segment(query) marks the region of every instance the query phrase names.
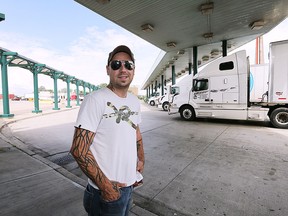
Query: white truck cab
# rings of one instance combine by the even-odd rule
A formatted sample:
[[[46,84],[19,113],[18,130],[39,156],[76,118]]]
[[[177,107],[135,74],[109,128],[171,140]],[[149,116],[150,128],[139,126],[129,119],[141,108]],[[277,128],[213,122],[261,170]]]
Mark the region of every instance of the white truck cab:
[[[154,106],[158,104],[159,102],[159,97],[160,93],[158,92],[154,92],[148,100],[148,104],[152,106]]]
[[[159,98],[158,108],[165,110],[163,111],[168,111],[169,105],[169,103],[174,95],[177,91],[176,89],[177,89],[180,87],[172,85],[174,86],[170,86],[164,87],[164,92],[166,93],[160,97]]]
[[[189,88],[185,90],[180,88],[180,92],[174,96],[170,104],[169,110],[169,114],[179,112],[181,117],[186,120],[192,120],[196,118],[215,118],[245,120],[261,120],[269,119],[274,126],[280,128],[288,128],[288,57],[288,41],[282,41],[278,42],[274,42],[270,44],[270,53],[269,72],[267,64],[262,71],[251,70],[248,59],[245,51],[240,51],[233,54],[216,60],[207,65],[204,69],[194,76]]]

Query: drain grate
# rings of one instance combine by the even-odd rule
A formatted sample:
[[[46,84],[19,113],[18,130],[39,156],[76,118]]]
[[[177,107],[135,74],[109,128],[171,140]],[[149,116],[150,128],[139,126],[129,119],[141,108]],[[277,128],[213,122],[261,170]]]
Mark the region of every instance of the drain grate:
[[[62,166],[70,163],[75,161],[75,160],[71,154],[66,154],[68,155],[65,155],[61,157],[56,158],[50,161],[52,161],[52,162],[57,164],[58,165]]]

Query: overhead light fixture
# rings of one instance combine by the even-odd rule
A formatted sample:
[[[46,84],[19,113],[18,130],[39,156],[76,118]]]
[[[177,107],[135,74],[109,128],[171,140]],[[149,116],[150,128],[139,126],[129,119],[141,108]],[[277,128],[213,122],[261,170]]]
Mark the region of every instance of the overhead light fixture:
[[[106,4],[110,2],[110,0],[96,0],[96,2],[102,4]]]
[[[189,71],[189,67],[185,67],[185,71]]]
[[[181,72],[182,74],[186,72],[185,70],[181,70]]]
[[[176,47],[176,42],[169,42],[165,45],[167,45],[167,47],[171,48]]]
[[[264,24],[264,21],[263,20],[259,20],[257,21],[256,21],[250,24],[251,31],[252,30],[261,30],[259,29],[263,28]]]
[[[210,57],[208,55],[204,55],[202,58],[202,61],[208,61]]]
[[[172,58],[173,61],[178,60],[178,56],[175,56],[173,57]]]
[[[212,1],[211,3],[207,3],[200,5],[200,10],[203,15],[207,15],[212,14],[214,8],[214,4]]]
[[[213,34],[214,33],[211,32],[203,34],[203,36],[206,40],[207,39],[211,40],[213,38]]]
[[[147,24],[142,25],[141,27],[142,31],[148,32],[152,32],[154,30],[154,26],[152,25],[147,23]]]
[[[177,55],[183,55],[185,52],[185,50],[179,50],[177,53]]]
[[[168,63],[169,65],[174,64],[174,61],[169,61]]]
[[[213,58],[219,55],[219,53],[220,53],[218,49],[213,49],[210,53],[211,57]]]
[[[198,65],[201,65],[201,60],[198,60],[197,64],[198,62]]]

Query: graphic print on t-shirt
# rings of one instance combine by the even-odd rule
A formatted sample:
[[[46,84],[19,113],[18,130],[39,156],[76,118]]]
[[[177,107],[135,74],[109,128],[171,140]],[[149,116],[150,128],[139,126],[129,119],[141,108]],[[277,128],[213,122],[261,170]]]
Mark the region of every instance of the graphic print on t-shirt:
[[[119,110],[110,102],[107,102],[107,106],[111,107],[114,111],[114,113],[106,114],[103,115],[103,117],[107,118],[114,117],[115,115],[116,119],[116,123],[118,123],[119,124],[121,120],[124,121],[125,121],[131,125],[135,130],[137,126],[128,118],[132,115],[138,115],[138,112],[131,111],[129,107],[125,105],[120,107]]]

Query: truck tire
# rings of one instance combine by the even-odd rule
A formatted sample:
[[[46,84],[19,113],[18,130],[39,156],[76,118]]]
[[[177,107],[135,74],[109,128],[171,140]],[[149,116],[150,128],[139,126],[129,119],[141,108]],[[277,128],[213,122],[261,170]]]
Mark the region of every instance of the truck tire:
[[[181,118],[188,121],[190,120],[194,120],[195,118],[195,113],[194,108],[188,105],[183,106],[180,110],[180,114]]]
[[[169,107],[169,103],[168,102],[164,102],[162,105],[162,107],[164,111],[168,111]]]
[[[288,108],[282,107],[281,107],[272,111],[271,115],[270,116],[270,120],[273,126],[277,128],[279,128],[288,129]]]
[[[151,102],[150,100],[150,105],[153,106],[155,105],[155,101],[153,99]]]

